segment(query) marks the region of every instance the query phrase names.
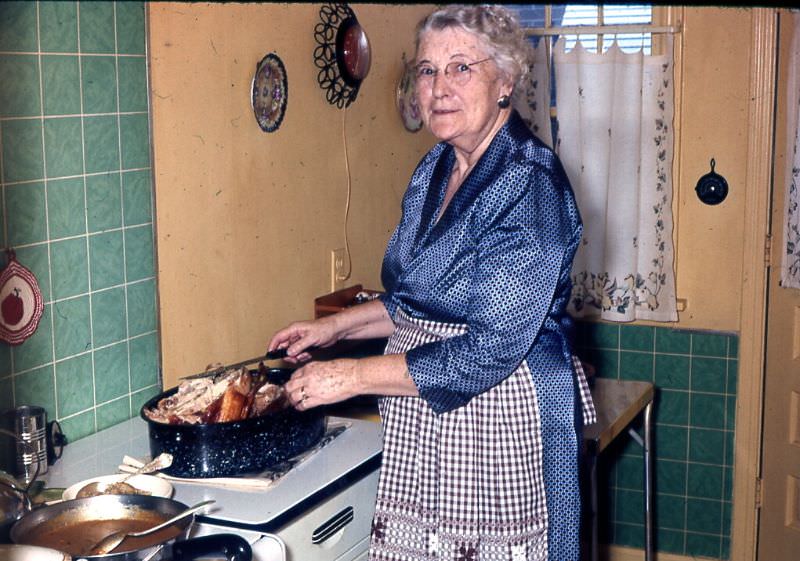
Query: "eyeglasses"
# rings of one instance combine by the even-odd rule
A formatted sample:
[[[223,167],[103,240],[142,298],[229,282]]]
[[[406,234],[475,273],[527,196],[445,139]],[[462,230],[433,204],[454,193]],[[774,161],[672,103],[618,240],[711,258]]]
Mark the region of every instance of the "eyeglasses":
[[[491,60],[489,57],[472,63],[458,62],[452,62],[446,65],[444,70],[444,74],[455,86],[464,86],[469,82],[472,72],[472,66]],[[426,87],[432,84],[439,70],[428,64],[424,63],[416,67],[416,75],[415,73],[417,87],[421,86]]]

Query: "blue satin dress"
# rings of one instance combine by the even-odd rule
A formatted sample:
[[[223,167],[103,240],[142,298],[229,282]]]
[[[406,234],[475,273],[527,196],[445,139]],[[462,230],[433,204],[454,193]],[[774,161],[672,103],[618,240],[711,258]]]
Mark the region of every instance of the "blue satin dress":
[[[498,385],[526,361],[538,400],[547,519],[547,559],[562,561],[579,560],[580,499],[578,477],[578,458],[581,428],[580,391],[572,361],[571,334],[573,323],[566,310],[571,288],[571,264],[582,233],[581,220],[570,184],[556,155],[531,133],[514,111],[509,120],[498,133],[437,221],[455,159],[453,147],[439,142],[418,164],[403,199],[401,220],[388,244],[381,273],[385,292],[381,298],[390,316],[464,326],[461,334],[422,344],[406,351],[408,367],[422,399],[436,416],[452,412]]]

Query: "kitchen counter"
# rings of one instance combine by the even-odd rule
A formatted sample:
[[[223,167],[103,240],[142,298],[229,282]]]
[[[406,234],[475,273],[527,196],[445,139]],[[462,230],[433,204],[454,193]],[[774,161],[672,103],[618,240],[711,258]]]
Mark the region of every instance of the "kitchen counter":
[[[348,423],[348,428],[330,443],[290,471],[267,490],[245,490],[171,481],[175,489],[174,499],[189,505],[208,499],[217,500],[202,518],[210,523],[222,522],[244,528],[270,532],[290,521],[296,514],[307,510],[353,482],[375,472],[380,464],[382,433],[380,424],[364,420],[328,417],[329,424]],[[43,478],[48,487],[66,487],[85,479],[97,476],[116,473],[125,455],[145,460],[150,458],[147,423],[137,417],[65,446],[61,459],[51,466]]]

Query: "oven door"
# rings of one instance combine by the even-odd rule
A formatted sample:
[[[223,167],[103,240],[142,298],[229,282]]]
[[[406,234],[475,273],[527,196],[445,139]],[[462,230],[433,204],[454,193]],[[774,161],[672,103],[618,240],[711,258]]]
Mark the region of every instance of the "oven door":
[[[374,512],[379,472],[375,469],[356,482],[334,494],[322,502],[275,531],[286,545],[289,561],[353,561],[366,559]]]
[[[359,480],[303,511],[275,529],[273,533],[248,530],[225,525],[224,521],[216,520],[214,524],[207,521],[195,522],[190,537],[201,536],[217,533],[228,533],[240,535],[252,546],[253,561],[364,561],[367,557],[378,479],[378,470],[373,470]]]

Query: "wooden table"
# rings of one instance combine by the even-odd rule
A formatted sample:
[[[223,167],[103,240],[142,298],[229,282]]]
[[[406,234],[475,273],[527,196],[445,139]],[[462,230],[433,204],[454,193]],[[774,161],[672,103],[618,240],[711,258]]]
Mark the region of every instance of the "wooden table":
[[[629,381],[601,378],[595,378],[591,391],[597,414],[597,422],[584,428],[583,436],[588,466],[588,479],[590,494],[591,545],[591,561],[598,561],[597,463],[598,457],[608,445],[626,429],[643,448],[645,507],[644,511],[645,533],[645,561],[651,561],[653,557],[653,536],[652,513],[653,497],[652,474],[652,407],[654,395],[654,388],[652,383],[640,381]],[[643,438],[630,425],[640,414],[644,415]]]

